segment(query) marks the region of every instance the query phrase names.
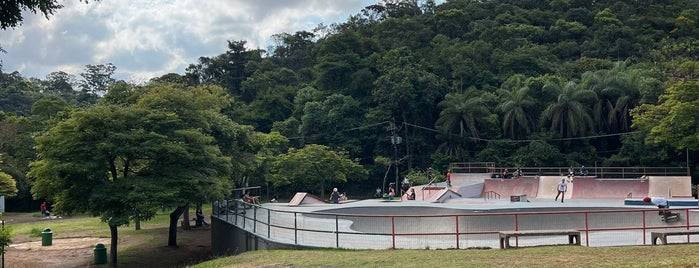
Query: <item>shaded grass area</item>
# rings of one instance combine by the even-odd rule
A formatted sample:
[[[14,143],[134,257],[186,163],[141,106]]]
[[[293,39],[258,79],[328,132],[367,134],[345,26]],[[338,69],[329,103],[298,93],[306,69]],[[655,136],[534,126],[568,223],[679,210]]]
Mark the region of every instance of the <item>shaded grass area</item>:
[[[169,212],[164,211],[159,213],[152,219],[141,222],[142,230],[135,230],[135,224],[119,227],[119,262],[118,267],[184,267],[211,259],[210,248],[210,230],[206,228],[197,228],[193,226],[192,230],[183,230],[178,227],[177,247],[167,247],[169,218]],[[109,226],[96,217],[86,215],[74,216],[48,220],[40,216],[36,217],[28,213],[5,213],[0,218],[5,219],[11,219],[11,228],[15,243],[40,240],[41,232],[47,228],[52,230],[54,242],[58,239],[67,238],[94,237],[110,238]],[[66,255],[64,256],[51,256],[51,258],[73,258]],[[205,206],[204,210],[207,215],[210,210],[210,206]],[[190,210],[190,219],[194,213],[193,206]],[[14,252],[15,256],[22,252]],[[59,252],[57,250],[46,252]]]
[[[405,268],[416,267],[547,267],[555,268],[570,267],[699,267],[699,245],[694,244],[686,245],[604,247],[554,246],[533,247],[508,250],[493,249],[481,250],[319,250],[277,250],[248,252],[235,256],[216,259],[192,266],[194,268],[247,267],[401,267]]]

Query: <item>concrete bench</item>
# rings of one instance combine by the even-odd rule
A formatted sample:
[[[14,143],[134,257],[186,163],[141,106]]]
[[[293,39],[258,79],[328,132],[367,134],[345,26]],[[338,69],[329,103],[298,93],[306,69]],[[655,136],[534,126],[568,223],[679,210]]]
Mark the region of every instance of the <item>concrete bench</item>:
[[[580,245],[580,231],[572,229],[565,229],[563,230],[535,230],[513,231],[503,231],[499,232],[500,248],[503,249],[511,248],[512,247],[509,243],[509,239],[512,237],[529,236],[554,236],[563,235],[568,236],[568,244],[575,245]]]
[[[667,238],[668,236],[689,235],[699,235],[699,230],[657,230],[651,232],[652,245],[657,245],[658,238],[661,242],[661,244],[667,244]]]

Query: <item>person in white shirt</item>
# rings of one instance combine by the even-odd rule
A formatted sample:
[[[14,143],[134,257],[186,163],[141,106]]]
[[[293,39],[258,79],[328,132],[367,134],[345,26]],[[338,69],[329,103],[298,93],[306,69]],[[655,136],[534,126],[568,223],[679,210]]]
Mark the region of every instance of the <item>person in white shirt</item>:
[[[562,182],[558,184],[557,189],[558,192],[556,196],[555,201],[557,201],[558,197],[561,196],[561,203],[565,202],[564,201],[565,191],[566,193],[567,189],[566,179],[562,179],[561,181]]]

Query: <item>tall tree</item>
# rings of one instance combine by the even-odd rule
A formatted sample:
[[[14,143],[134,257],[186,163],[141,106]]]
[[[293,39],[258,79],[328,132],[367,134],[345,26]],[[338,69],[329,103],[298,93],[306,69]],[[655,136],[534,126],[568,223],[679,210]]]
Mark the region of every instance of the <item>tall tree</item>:
[[[439,105],[442,109],[439,117],[436,122],[436,126],[443,131],[447,133],[452,133],[455,129],[462,138],[467,132],[471,138],[479,138],[479,125],[489,113],[482,98],[462,93],[449,93]]]
[[[118,105],[103,103],[84,110],[75,112],[67,119],[37,138],[39,159],[33,163],[29,175],[36,180],[32,192],[35,198],[44,197],[54,201],[55,210],[68,214],[89,212],[100,216],[109,226],[112,237],[111,251],[112,265],[116,267],[118,236],[117,227],[129,223],[133,218],[149,219],[162,208],[175,208],[170,215],[170,228],[168,245],[176,247],[176,234],[177,220],[189,203],[200,202],[224,197],[230,187],[231,157],[223,155],[222,150],[232,151],[232,141],[223,149],[215,137],[228,137],[237,133],[235,124],[218,114],[226,102],[221,87],[207,87],[188,90],[180,90],[160,85],[134,94],[140,94],[133,105]]]
[[[573,81],[569,81],[565,85],[561,86],[556,83],[547,84],[543,89],[559,96],[556,102],[549,105],[542,113],[542,122],[549,124],[550,129],[555,131],[562,137],[569,138],[578,135],[583,135],[593,129],[592,124],[592,118],[590,114],[589,104],[596,100],[597,97],[593,91],[586,89],[581,89],[578,84]]]
[[[502,113],[502,128],[505,135],[512,139],[524,138],[535,130],[535,117],[529,110],[535,103],[534,99],[529,94],[529,89],[524,82],[525,78],[521,75],[517,75],[510,78],[498,91],[501,101],[496,108]]]
[[[351,181],[357,182],[366,179],[367,171],[359,164],[356,161],[349,159],[347,153],[343,151],[334,151],[326,146],[314,144],[309,144],[300,149],[291,149],[288,153],[277,156],[274,161],[272,171],[272,180],[274,185],[278,187],[292,184],[312,188],[319,186],[318,193],[324,199],[326,183],[343,183]]]
[[[699,122],[696,120],[699,113],[699,82],[695,81],[687,81],[685,82],[679,82],[673,85],[660,97],[660,101],[657,105],[651,104],[645,104],[634,109],[632,114],[634,121],[633,126],[648,132],[647,139],[652,142],[668,144],[677,149],[688,149],[694,151],[699,150]]]

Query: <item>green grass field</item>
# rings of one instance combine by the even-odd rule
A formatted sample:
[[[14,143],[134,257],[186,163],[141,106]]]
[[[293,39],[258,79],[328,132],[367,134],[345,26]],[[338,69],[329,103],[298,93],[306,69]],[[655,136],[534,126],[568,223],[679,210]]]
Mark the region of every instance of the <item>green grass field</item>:
[[[401,267],[405,268],[416,267],[533,267],[539,268],[592,267],[699,267],[699,244],[683,245],[649,246],[599,247],[564,246],[549,246],[513,249],[508,250],[492,249],[478,250],[474,249],[464,250],[304,250],[280,250],[248,252],[235,256],[216,259],[192,266],[194,268],[247,267]]]

